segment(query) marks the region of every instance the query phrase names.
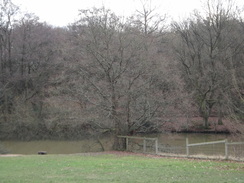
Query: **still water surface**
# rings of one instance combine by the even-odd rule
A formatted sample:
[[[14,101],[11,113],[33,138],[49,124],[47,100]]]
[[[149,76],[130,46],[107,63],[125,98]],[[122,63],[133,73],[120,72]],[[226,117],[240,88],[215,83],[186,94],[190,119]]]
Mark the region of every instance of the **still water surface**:
[[[100,138],[100,140],[95,139],[91,139],[72,141],[43,140],[37,141],[0,141],[8,151],[13,154],[37,154],[38,151],[47,151],[48,154],[69,154],[76,153],[91,152],[104,151],[102,150],[108,151],[112,149],[112,142],[113,138],[111,136],[107,136]],[[190,143],[194,143],[214,141],[228,139],[229,142],[234,141],[244,141],[244,137],[235,137],[230,135],[224,134],[183,134],[169,133],[167,134],[159,134],[156,135],[154,134],[148,136],[152,137],[158,137],[159,141],[159,144],[164,144],[172,146],[185,146],[186,142],[186,137],[188,137]]]

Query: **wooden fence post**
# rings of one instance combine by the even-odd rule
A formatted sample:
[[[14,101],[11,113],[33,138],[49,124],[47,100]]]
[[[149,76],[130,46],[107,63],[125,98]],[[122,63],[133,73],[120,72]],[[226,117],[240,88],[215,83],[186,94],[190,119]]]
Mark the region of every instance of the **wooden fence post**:
[[[147,139],[143,138],[143,153],[147,152],[146,151],[146,140]]]
[[[126,137],[126,151],[128,151],[128,147],[129,139],[130,138]]]
[[[155,141],[155,153],[158,154],[158,138],[156,138]]]
[[[188,147],[189,141],[187,136],[186,139],[186,156],[189,157],[189,145]]]
[[[225,143],[225,158],[227,161],[228,157],[228,140],[226,138]]]

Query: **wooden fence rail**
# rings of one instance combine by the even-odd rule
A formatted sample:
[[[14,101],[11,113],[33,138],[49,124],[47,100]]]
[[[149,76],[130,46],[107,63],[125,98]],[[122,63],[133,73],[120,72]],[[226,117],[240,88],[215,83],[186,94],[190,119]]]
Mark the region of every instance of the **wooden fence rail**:
[[[130,150],[128,149],[129,145],[129,139],[138,139],[143,140],[143,153],[146,153],[146,146],[147,148],[146,144],[146,141],[155,141],[155,154],[158,154],[158,138],[149,138],[143,137],[127,136],[117,136],[120,138],[125,138],[126,140],[126,151]]]
[[[190,152],[188,151],[190,151],[189,147],[199,146],[208,145],[218,144],[223,143],[224,145],[227,141],[228,140],[215,141],[207,142],[199,143],[189,144],[189,141],[187,137],[186,139],[186,156],[189,157]],[[225,146],[225,157],[227,160],[228,152],[227,154],[228,150],[228,149],[226,145]]]
[[[215,141],[199,143],[194,143],[190,144],[188,138],[186,138],[186,157],[190,157],[190,148],[192,147],[209,145],[220,144],[224,144],[224,147],[225,159],[229,159],[229,146],[234,145],[244,145],[244,142],[228,142],[227,138],[226,140]],[[158,151],[160,150],[161,151],[165,149],[163,148],[167,148],[162,145],[159,145],[158,142],[158,138],[137,137],[134,136],[118,136],[118,138],[124,138],[126,143],[126,151],[129,151],[129,147],[130,139],[134,139],[143,140],[143,153],[146,153],[147,151],[147,141],[154,141],[154,144],[150,147],[153,147],[155,150],[155,154],[162,154]],[[174,155],[174,152],[170,152],[173,153]]]
[[[207,142],[199,143],[189,144],[189,141],[187,137],[186,140],[186,156],[189,157],[190,152],[188,151],[190,151],[189,147],[200,146],[208,145],[217,144],[221,144],[221,143],[225,145],[225,151],[224,149],[225,155],[225,159],[228,159],[229,158],[228,147],[230,145],[244,145],[244,142],[233,142],[229,143],[227,139],[219,141],[215,141]]]

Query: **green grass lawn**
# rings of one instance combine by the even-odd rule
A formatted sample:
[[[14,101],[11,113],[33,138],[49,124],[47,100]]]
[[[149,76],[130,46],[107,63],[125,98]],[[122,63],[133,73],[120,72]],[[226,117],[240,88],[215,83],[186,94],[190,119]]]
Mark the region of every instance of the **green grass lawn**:
[[[202,182],[213,183],[224,182],[229,183],[231,182],[236,183],[240,182],[244,183],[244,163],[230,162],[224,161],[220,162],[216,161],[192,160],[182,159],[164,158],[130,155],[121,156],[112,154],[103,154],[99,155],[47,155],[43,156],[33,155],[14,157],[0,157],[0,183],[69,183],[73,182],[84,183],[99,183],[122,182],[139,183],[143,182],[148,183],[166,182],[167,183],[174,182],[187,183],[194,182],[198,183]]]

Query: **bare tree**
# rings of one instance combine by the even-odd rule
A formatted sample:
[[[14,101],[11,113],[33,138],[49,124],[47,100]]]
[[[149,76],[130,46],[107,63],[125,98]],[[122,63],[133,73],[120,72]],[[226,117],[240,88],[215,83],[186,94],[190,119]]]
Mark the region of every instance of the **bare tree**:
[[[181,40],[177,42],[176,49],[186,83],[186,87],[194,92],[194,100],[199,110],[200,115],[204,120],[204,124],[205,128],[208,128],[208,119],[212,112],[214,106],[218,107],[219,113],[219,117],[223,116],[223,111],[221,111],[224,102],[223,100],[225,92],[230,89],[230,74],[229,70],[231,61],[234,57],[238,57],[243,49],[243,38],[240,34],[243,28],[237,16],[238,11],[229,0],[227,4],[225,4],[221,1],[212,1],[208,0],[206,6],[206,14],[202,16],[197,12],[195,12],[194,16],[183,22],[174,24],[174,29],[179,36]]]
[[[3,119],[5,120],[4,126],[7,127],[12,126],[5,131],[5,133],[11,132],[15,135],[27,134],[28,128],[32,128],[33,135],[29,134],[30,136],[34,136],[38,131],[42,129],[40,125],[44,128],[43,121],[43,102],[47,87],[50,83],[49,82],[50,75],[53,75],[55,59],[57,59],[57,41],[55,37],[56,30],[44,23],[39,22],[38,18],[32,14],[26,14],[22,17],[20,16],[13,22],[11,22],[11,45],[9,53],[6,58],[11,58],[11,70],[9,64],[5,64],[4,70],[2,74],[2,81],[0,91],[1,106]],[[6,52],[2,52],[2,55],[6,55]],[[2,59],[3,63],[7,63]]]
[[[124,23],[114,14],[111,11],[104,8],[98,9],[89,10],[81,10],[81,20],[75,25],[71,27],[75,37],[77,47],[75,48],[73,60],[77,60],[76,67],[76,71],[80,76],[79,83],[73,84],[74,90],[79,91],[80,97],[89,109],[96,109],[94,112],[99,115],[99,119],[105,119],[112,122],[108,124],[114,133],[115,139],[114,148],[121,148],[117,136],[123,134],[128,134],[135,130],[144,131],[161,107],[162,103],[159,97],[163,95],[160,91],[159,86],[163,82],[157,74],[159,74],[157,65],[159,57],[154,54],[158,52],[156,44],[149,49],[146,45],[146,39],[142,39],[140,31],[131,25],[130,21]],[[151,129],[155,131],[156,127]],[[105,125],[106,123],[100,124]]]
[[[166,14],[162,15],[158,13],[157,12],[157,7],[153,5],[151,1],[149,0],[144,0],[142,1],[141,2],[141,6],[142,5],[140,9],[136,10],[136,13],[131,17],[131,21],[137,29],[144,33],[145,35],[149,35],[154,34],[154,36],[158,35],[158,36],[163,34],[166,28],[166,22],[167,16]]]
[[[0,5],[1,12],[0,14],[0,18],[1,30],[0,28],[1,34],[0,33],[1,39],[0,38],[1,43],[1,69],[2,75],[7,74],[12,74],[13,71],[12,66],[11,49],[12,51],[12,35],[13,25],[19,8],[10,1],[12,0],[3,0]],[[2,80],[3,78],[5,76],[2,76]]]
[[[0,104],[1,112],[5,121],[7,121],[7,117],[9,113],[11,113],[12,102],[11,89],[11,85],[8,83],[12,80],[11,79],[13,73],[12,52],[12,32],[16,14],[18,13],[18,7],[14,5],[11,1],[12,0],[3,0],[0,4],[0,11],[1,9],[0,16],[0,69]]]

